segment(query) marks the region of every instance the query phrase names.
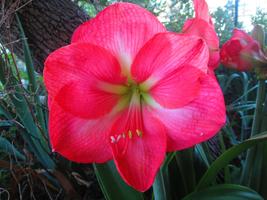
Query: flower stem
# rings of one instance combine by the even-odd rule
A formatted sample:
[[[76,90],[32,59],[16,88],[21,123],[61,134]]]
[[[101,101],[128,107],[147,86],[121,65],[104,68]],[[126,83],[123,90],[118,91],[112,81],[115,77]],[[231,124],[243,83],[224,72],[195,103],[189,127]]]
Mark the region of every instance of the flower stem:
[[[265,80],[259,80],[259,84],[257,92],[256,107],[253,122],[251,134],[251,136],[253,136],[259,133],[260,129],[261,120],[263,109],[266,93],[266,89]]]
[[[256,102],[256,106],[254,114],[253,124],[252,125],[251,136],[254,136],[260,132],[261,122],[264,104],[266,93],[266,87],[265,80],[259,80],[258,85],[257,95]],[[250,180],[253,176],[252,171],[254,164],[256,149],[254,148],[247,152],[246,159],[244,165],[244,170],[242,171],[241,182],[243,184],[248,185],[250,181]]]

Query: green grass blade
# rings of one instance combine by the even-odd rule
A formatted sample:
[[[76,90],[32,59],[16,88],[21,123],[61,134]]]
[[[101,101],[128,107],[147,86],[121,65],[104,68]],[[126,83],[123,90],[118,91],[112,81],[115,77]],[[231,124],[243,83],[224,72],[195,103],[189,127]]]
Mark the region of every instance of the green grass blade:
[[[17,150],[15,146],[10,143],[7,139],[1,136],[0,137],[0,151],[2,151],[6,153],[14,156],[19,159],[24,160],[26,159],[24,155]]]

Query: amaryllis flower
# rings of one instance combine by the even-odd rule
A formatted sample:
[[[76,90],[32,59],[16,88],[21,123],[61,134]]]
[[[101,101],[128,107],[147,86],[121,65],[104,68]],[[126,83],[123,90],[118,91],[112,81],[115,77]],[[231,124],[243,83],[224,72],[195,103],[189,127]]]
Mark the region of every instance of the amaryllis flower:
[[[139,191],[146,191],[152,184],[156,174],[165,157],[166,152],[187,148],[210,138],[221,128],[225,121],[225,107],[221,90],[216,80],[207,74],[207,65],[209,56],[206,44],[200,37],[183,35],[167,32],[165,28],[151,13],[136,5],[128,3],[116,3],[103,10],[97,16],[78,27],[73,36],[71,44],[61,48],[50,54],[45,63],[44,77],[49,96],[49,131],[53,150],[73,161],[84,163],[102,163],[113,159],[120,174],[127,183]]]
[[[264,57],[265,57],[261,49],[259,42],[254,39],[244,31],[238,29],[234,29],[232,36],[222,47],[220,54],[221,56],[221,63],[227,67],[235,69],[240,71],[244,71],[251,70],[254,61],[265,59]]]
[[[212,21],[211,17],[209,14],[208,6],[205,0],[194,0],[194,4],[195,16],[193,19],[188,19],[185,23],[183,27],[182,32],[202,37],[208,45],[209,49],[210,57],[208,65],[211,70],[213,70],[217,68],[219,64],[220,57],[219,56],[219,39],[215,31],[214,25]]]

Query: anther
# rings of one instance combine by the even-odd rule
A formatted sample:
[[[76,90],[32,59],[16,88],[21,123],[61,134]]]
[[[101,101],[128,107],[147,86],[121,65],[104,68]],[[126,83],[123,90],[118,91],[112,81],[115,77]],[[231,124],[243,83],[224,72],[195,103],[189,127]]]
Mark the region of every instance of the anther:
[[[120,135],[118,135],[116,142],[118,142],[122,136]]]
[[[136,129],[136,134],[140,137],[142,137],[142,132],[140,130]]]
[[[116,141],[115,137],[113,136],[109,137],[111,138],[111,143],[115,143]]]
[[[128,133],[130,140],[132,137],[132,133],[129,129]]]

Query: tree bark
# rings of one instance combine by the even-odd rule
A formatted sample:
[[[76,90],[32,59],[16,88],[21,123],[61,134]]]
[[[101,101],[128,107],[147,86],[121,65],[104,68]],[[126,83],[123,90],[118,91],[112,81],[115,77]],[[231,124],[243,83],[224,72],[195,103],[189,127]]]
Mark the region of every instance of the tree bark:
[[[7,48],[12,49],[21,59],[23,55],[23,51],[21,47],[21,41],[19,38],[19,33],[14,15],[15,11],[17,11],[30,47],[32,55],[34,60],[35,68],[38,72],[42,72],[43,68],[43,64],[48,54],[58,48],[70,43],[71,36],[75,29],[83,22],[89,19],[89,16],[80,8],[70,0],[20,0],[22,1],[9,0],[8,3],[2,2],[2,7],[5,6],[0,14],[1,24],[0,22],[1,30],[1,39]]]

